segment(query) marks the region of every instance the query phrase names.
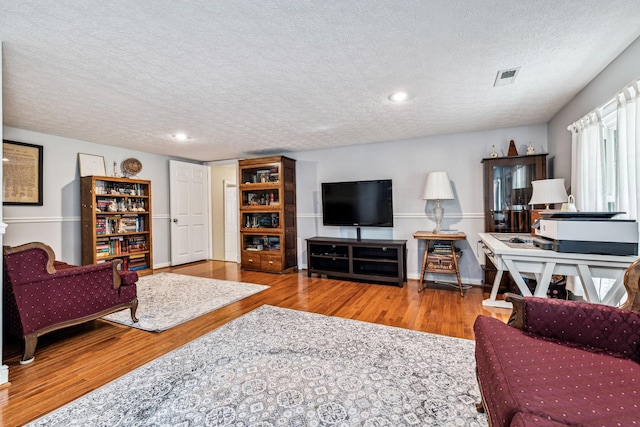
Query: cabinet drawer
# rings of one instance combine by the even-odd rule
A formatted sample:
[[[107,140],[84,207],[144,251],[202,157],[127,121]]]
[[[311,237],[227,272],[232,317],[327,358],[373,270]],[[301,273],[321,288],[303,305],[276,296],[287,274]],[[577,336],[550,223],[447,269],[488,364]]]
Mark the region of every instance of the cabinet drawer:
[[[261,270],[268,271],[275,271],[279,272],[282,271],[282,260],[280,256],[272,256],[263,254],[261,257]]]
[[[241,265],[243,268],[254,269],[261,269],[261,254],[256,251],[242,251],[241,256]]]
[[[453,255],[429,254],[427,260],[427,268],[430,270],[437,270],[448,271],[455,272],[455,267],[453,257]]]

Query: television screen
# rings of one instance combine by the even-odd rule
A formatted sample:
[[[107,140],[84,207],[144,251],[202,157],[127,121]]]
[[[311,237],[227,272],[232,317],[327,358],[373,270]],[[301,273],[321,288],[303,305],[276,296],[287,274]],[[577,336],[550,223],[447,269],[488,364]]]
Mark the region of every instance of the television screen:
[[[393,227],[392,180],[373,180],[371,181],[361,181],[326,183],[322,183],[322,194],[323,224],[335,226],[358,226]]]

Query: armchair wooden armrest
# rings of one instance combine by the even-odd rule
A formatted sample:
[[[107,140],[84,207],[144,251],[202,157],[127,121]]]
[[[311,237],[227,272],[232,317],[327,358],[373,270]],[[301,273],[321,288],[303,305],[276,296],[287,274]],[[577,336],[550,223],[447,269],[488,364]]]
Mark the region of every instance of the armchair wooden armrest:
[[[514,327],[518,329],[523,330],[524,326],[524,298],[523,296],[511,293],[505,293],[505,300],[512,303],[512,312],[510,317],[508,321],[508,325]]]
[[[640,258],[627,268],[623,281],[625,287],[627,291],[627,299],[621,308],[633,311],[640,311],[640,293],[639,289],[640,275]]]

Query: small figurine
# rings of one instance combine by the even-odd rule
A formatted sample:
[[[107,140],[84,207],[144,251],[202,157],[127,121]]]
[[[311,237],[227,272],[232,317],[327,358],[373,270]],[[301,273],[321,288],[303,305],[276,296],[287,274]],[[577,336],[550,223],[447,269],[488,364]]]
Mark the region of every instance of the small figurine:
[[[489,156],[491,157],[489,158],[496,158],[498,157],[498,153],[495,150],[495,145],[492,145],[492,151],[491,151]]]
[[[118,207],[116,202],[117,201],[113,200],[109,203],[108,207],[108,211],[111,212],[116,212],[118,211]]]
[[[526,153],[527,155],[531,155],[535,154],[535,149],[530,142],[528,147],[527,148]]]

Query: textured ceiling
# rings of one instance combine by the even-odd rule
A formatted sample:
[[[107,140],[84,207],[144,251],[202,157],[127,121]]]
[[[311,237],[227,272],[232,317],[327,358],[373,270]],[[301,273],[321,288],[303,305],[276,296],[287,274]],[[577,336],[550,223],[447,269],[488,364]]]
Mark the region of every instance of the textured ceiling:
[[[433,135],[545,123],[640,34],[637,0],[529,0],[452,0],[276,1],[230,0],[193,1],[161,0],[60,0],[54,1],[0,0],[0,39],[3,43],[4,125],[34,131],[183,158],[205,161],[412,138]],[[512,67],[522,67],[514,85],[492,87],[498,70]],[[406,90],[411,97],[404,104],[394,104],[386,98],[398,89]],[[181,130],[192,138],[179,143],[170,137]]]

